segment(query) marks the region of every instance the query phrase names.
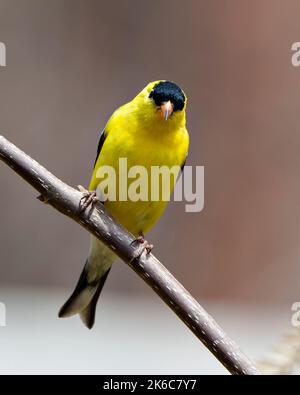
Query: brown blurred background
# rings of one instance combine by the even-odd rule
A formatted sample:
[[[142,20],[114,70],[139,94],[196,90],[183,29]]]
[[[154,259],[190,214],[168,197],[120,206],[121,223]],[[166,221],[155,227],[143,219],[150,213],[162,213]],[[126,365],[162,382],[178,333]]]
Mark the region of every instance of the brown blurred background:
[[[116,107],[129,100],[151,80],[170,79],[179,83],[188,95],[188,126],[191,142],[188,164],[205,165],[205,210],[200,213],[185,213],[183,204],[171,204],[159,224],[148,237],[155,245],[155,253],[196,297],[253,301],[296,301],[300,295],[300,151],[299,115],[300,97],[300,69],[291,65],[291,44],[300,40],[299,18],[300,4],[298,0],[224,0],[154,1],[46,0],[0,0],[0,40],[7,46],[7,68],[0,68],[0,127],[3,134],[61,178],[72,185],[88,185],[100,130]],[[35,200],[36,192],[5,166],[1,164],[1,239],[0,286],[62,286],[67,294],[73,286],[83,265],[88,247],[88,235],[77,225]],[[126,265],[119,264],[114,267],[106,286],[107,291],[134,293],[152,297],[152,293]]]

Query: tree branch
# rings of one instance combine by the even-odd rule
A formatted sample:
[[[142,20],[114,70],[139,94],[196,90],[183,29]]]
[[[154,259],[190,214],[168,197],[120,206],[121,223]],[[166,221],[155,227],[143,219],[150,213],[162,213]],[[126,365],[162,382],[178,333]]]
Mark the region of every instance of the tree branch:
[[[256,375],[260,373],[250,360],[243,354],[239,348],[225,333],[212,318],[158,260],[151,254],[138,257],[140,249],[131,244],[135,238],[130,233],[115,222],[111,216],[105,209],[103,205],[99,203],[91,210],[80,212],[79,208],[82,193],[78,191],[61,181],[38,163],[2,136],[0,136],[0,158],[26,181],[34,187],[45,199],[49,204],[78,223],[91,233],[102,241],[111,249],[145,281],[215,356],[232,374],[247,375]]]

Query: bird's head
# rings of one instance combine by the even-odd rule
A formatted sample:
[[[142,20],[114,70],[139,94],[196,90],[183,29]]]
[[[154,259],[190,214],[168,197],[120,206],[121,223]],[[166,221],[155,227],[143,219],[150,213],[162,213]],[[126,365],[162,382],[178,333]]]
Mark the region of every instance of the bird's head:
[[[164,123],[169,126],[171,126],[170,124],[185,122],[185,111],[187,99],[186,95],[178,85],[173,82],[164,80],[151,82],[140,92],[136,98],[140,105],[143,101],[144,114],[147,113],[149,118],[158,120],[159,122]]]

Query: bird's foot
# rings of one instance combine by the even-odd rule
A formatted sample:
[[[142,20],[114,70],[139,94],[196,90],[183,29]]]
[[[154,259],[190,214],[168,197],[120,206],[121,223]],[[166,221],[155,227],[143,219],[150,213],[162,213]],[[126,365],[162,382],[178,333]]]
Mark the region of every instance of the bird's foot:
[[[146,243],[144,247],[146,252],[146,255],[149,255],[153,249],[154,247],[154,245],[150,243],[149,244],[146,240]]]
[[[143,232],[141,232],[138,237],[131,242],[131,246],[132,245],[136,244],[141,245],[145,244],[146,241],[144,236]]]
[[[89,206],[93,207],[99,200],[96,194],[96,191],[90,191],[86,190],[83,186],[79,185],[78,186],[78,190],[84,194],[80,200],[80,211],[85,211]]]
[[[139,258],[145,251],[147,256],[148,255],[149,255],[153,249],[154,248],[153,244],[151,244],[147,241],[145,240],[144,235],[142,232],[137,238],[133,240],[131,244],[133,245],[135,244],[139,244],[141,247],[137,254],[136,258]]]

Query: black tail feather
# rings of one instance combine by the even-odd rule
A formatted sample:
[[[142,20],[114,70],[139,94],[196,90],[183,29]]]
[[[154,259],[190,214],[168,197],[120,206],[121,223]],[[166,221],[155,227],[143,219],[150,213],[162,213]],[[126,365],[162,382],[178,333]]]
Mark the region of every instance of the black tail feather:
[[[95,315],[97,303],[104,285],[108,275],[110,271],[110,267],[105,274],[101,277],[98,283],[97,289],[92,299],[85,309],[80,312],[80,317],[83,323],[90,329],[93,327],[95,320]]]
[[[70,297],[60,310],[58,315],[60,318],[69,317],[79,313],[83,322],[89,329],[93,326],[95,318],[95,314],[96,306],[98,300],[106,279],[110,270],[110,267],[99,280],[92,283],[89,283],[87,279],[87,274],[86,265],[85,265],[74,291]]]

